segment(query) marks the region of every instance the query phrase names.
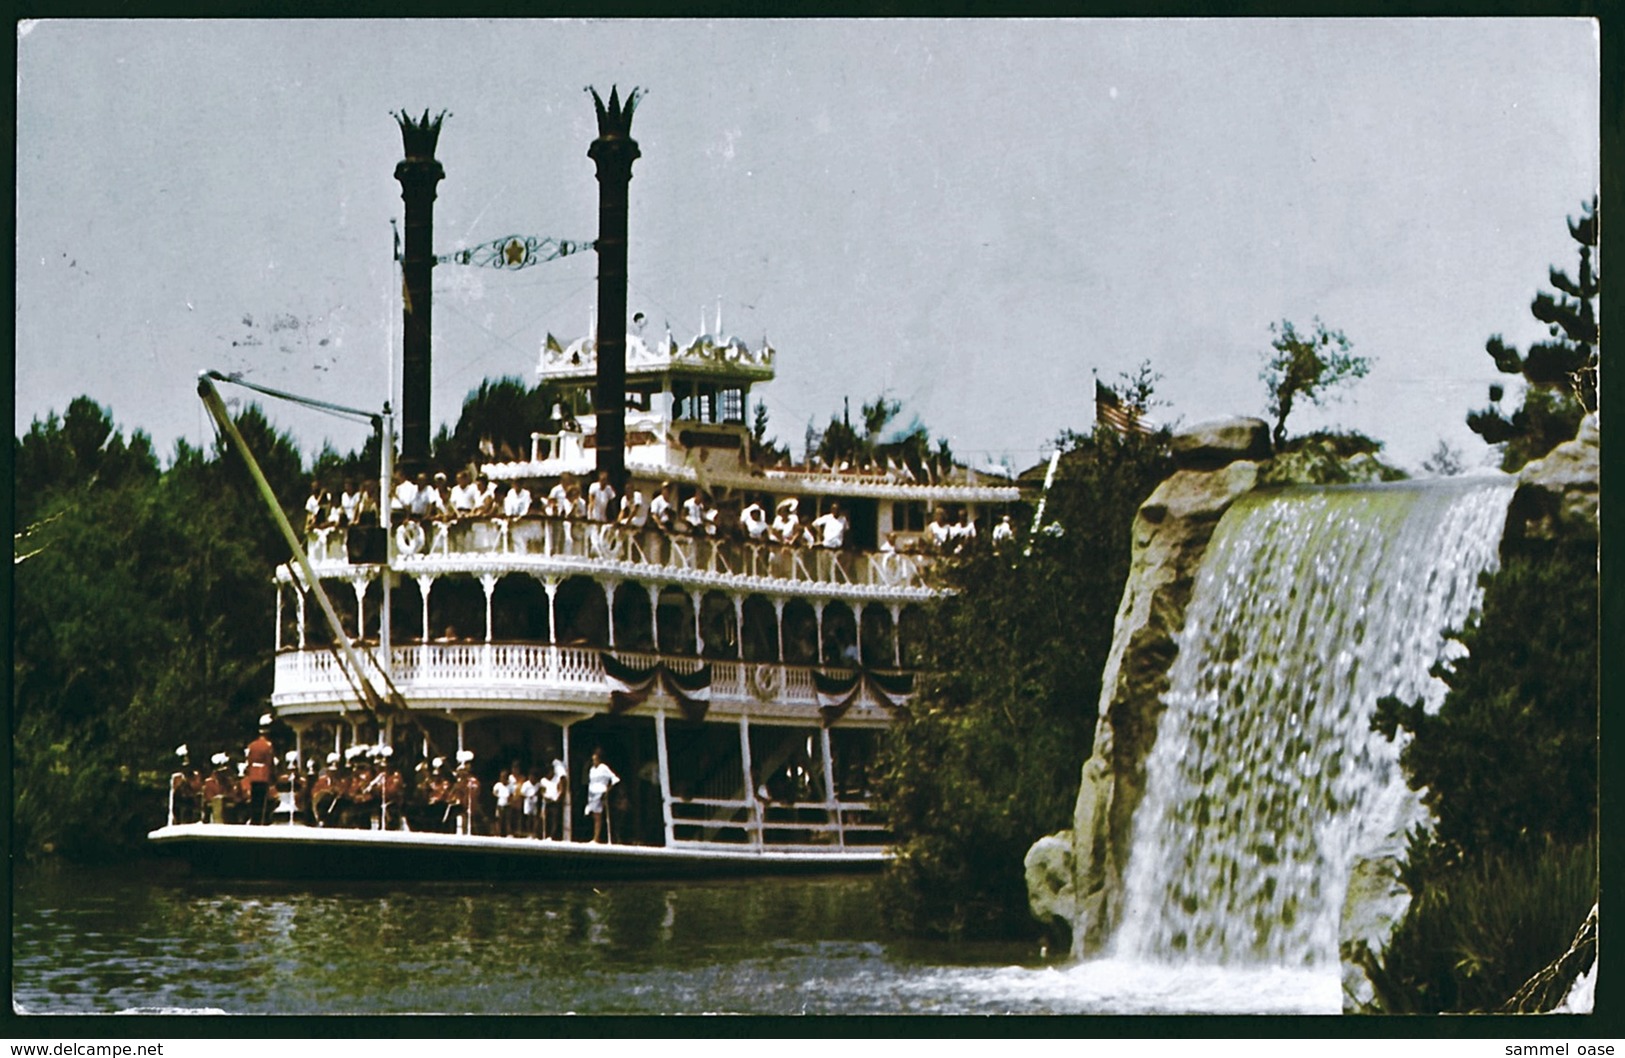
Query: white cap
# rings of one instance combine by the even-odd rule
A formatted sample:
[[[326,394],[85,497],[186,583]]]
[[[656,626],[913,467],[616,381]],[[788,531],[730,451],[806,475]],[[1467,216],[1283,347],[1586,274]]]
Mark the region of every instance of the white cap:
[[[245,775],[247,767],[247,761],[239,762],[237,766],[238,775],[241,777]]]
[[[329,753],[326,758],[326,762],[329,764],[334,764],[340,761],[341,755],[339,752],[335,751]]]
[[[437,769],[442,768],[445,762],[445,757],[435,757],[432,762],[432,768]]]
[[[187,744],[182,744],[176,748],[175,753],[178,757],[187,757],[189,754],[189,750]]]
[[[465,749],[458,751],[456,759],[460,763],[466,763],[470,762],[474,759],[474,755],[473,751]]]
[[[223,752],[218,752],[211,757],[211,763],[217,766],[225,766],[229,761],[229,757],[227,753]]]
[[[285,758],[286,761],[291,764],[296,764],[299,760],[299,754],[297,750],[291,750],[286,753]]]
[[[366,752],[366,747],[356,744],[350,746],[345,750],[344,755],[346,761],[352,760],[358,756]]]
[[[377,748],[377,756],[387,759],[393,755],[393,747],[390,745],[383,745]]]
[[[271,713],[266,713],[261,716],[259,720],[259,726],[264,727],[268,727],[272,725],[273,721],[273,717]]]

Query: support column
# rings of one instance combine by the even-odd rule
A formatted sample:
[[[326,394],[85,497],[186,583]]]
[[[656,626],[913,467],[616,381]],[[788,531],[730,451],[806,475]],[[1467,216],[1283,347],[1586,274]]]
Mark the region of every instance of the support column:
[[[426,644],[432,640],[430,621],[430,614],[429,601],[435,577],[427,575],[420,575],[416,578],[420,589],[422,616],[422,642]]]
[[[824,656],[824,639],[822,631],[822,619],[825,608],[828,604],[828,600],[818,599],[813,602],[815,613],[816,637],[815,656],[820,664],[824,664],[828,662]]]
[[[358,641],[364,638],[364,597],[366,592],[367,582],[365,578],[359,576],[352,579],[351,584],[356,599],[357,621],[355,637]]]
[[[701,611],[703,599],[703,593],[696,591],[690,593],[694,614],[694,624],[696,655],[703,657],[705,648],[701,625]]]
[[[843,814],[839,806],[835,783],[832,756],[832,740],[829,726],[821,726],[820,730],[824,777],[825,781],[827,814],[829,819],[836,827],[837,840],[839,845],[844,848],[844,823]]]
[[[302,651],[307,645],[307,630],[306,597],[305,592],[296,590],[299,604],[296,616],[297,622],[298,646]]]
[[[495,588],[499,578],[495,573],[482,573],[480,579],[485,597],[485,642],[489,645],[493,640],[492,602]]]
[[[756,784],[753,777],[753,766],[750,749],[748,716],[742,713],[739,719],[740,738],[745,797],[746,801],[750,806],[750,818],[753,824],[752,843],[759,849],[763,842],[763,834],[762,825],[764,818],[762,807],[756,792]]]
[[[852,609],[854,617],[854,626],[855,646],[857,654],[857,664],[861,669],[863,662],[862,641],[862,622],[864,603],[860,600],[852,604]]]
[[[660,589],[659,585],[652,585],[647,588],[650,601],[650,607],[652,627],[651,641],[656,654],[661,653],[658,619],[658,608]]]
[[[275,588],[276,595],[275,600],[275,615],[274,652],[280,652],[282,648],[282,631],[281,622],[283,618],[284,600],[283,586],[279,583]]]
[[[549,644],[557,646],[556,610],[556,597],[560,582],[555,577],[547,577],[543,579],[543,584],[548,600],[549,636]]]
[[[573,840],[573,772],[567,778],[565,788],[562,794],[563,840],[567,842]],[[562,758],[565,762],[567,770],[572,768],[570,749],[570,724],[561,724]]]
[[[735,630],[735,659],[743,662],[743,647],[745,638],[743,623],[743,607],[744,597],[735,593],[732,597],[736,619]]]
[[[901,669],[900,644],[900,621],[901,605],[893,603],[890,607],[892,619],[892,635],[894,650],[894,666]]]
[[[616,648],[614,600],[619,584],[619,580],[609,579],[601,582],[606,596],[608,647],[612,650]]]
[[[672,847],[675,841],[675,831],[669,771],[669,758],[667,745],[664,708],[659,708],[655,715],[655,727],[657,750],[657,761],[661,795],[665,846]]]

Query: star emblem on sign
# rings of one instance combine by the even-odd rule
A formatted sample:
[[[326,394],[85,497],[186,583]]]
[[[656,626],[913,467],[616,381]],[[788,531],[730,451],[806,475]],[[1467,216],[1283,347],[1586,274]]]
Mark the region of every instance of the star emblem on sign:
[[[504,262],[509,265],[518,265],[523,262],[525,255],[524,245],[517,239],[512,239],[503,247]]]

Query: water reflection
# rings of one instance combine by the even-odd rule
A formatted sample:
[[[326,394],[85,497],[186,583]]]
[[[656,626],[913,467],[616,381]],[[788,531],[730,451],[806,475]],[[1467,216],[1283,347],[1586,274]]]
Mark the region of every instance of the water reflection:
[[[1240,975],[1121,963],[1042,966],[1031,945],[948,944],[901,939],[885,931],[874,878],[792,879],[598,885],[382,884],[311,885],[201,882],[176,875],[61,869],[17,874],[14,921],[14,1003],[27,1013],[192,1009],[258,1013],[396,1013],[411,1012],[643,1014],[672,1012],[807,1013],[978,1013],[1335,1012],[1339,1006],[1336,976],[1283,973]]]

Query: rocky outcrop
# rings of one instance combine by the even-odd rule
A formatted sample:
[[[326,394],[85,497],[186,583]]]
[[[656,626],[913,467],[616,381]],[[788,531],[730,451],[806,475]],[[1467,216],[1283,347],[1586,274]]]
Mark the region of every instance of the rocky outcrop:
[[[1083,767],[1072,830],[1040,839],[1025,857],[1030,906],[1040,921],[1070,925],[1074,952],[1098,951],[1115,923],[1133,815],[1144,792],[1145,760],[1155,736],[1179,633],[1205,549],[1224,511],[1258,482],[1258,454],[1268,454],[1268,425],[1259,419],[1242,419],[1199,425],[1173,439],[1177,470],[1142,504],[1133,525],[1133,557],[1102,682],[1102,694],[1092,755]]]
[[[1518,487],[1509,510],[1503,547],[1516,547],[1530,541],[1596,541],[1598,534],[1600,463],[1600,434],[1598,413],[1594,412],[1582,419],[1576,438],[1559,445],[1543,458],[1527,464],[1518,475]]]

